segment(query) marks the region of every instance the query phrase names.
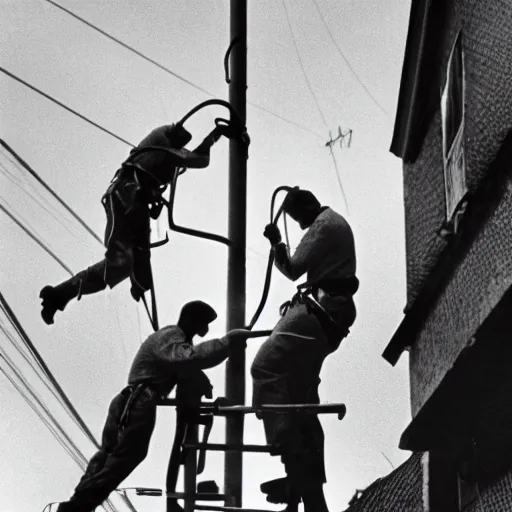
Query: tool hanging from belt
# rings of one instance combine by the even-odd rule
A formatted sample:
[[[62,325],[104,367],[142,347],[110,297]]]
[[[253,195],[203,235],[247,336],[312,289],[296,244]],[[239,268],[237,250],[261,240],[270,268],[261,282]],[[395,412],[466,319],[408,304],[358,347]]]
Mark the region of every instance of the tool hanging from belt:
[[[124,430],[129,421],[130,412],[135,402],[140,396],[145,389],[150,388],[149,384],[143,383],[135,385],[130,385],[123,389],[122,393],[129,392],[128,398],[127,398],[122,412],[120,416],[118,426],[120,431]]]
[[[302,283],[297,286],[297,291],[292,298],[281,305],[279,309],[280,315],[284,316],[290,308],[298,304],[302,304],[306,307],[308,314],[314,314],[318,319],[329,339],[341,339],[348,335],[349,328],[345,326],[339,325],[320,303],[318,295],[320,291],[338,296],[346,296],[351,298],[356,292],[359,286],[359,281],[355,275],[344,279],[334,280],[322,280],[315,282],[308,282]]]

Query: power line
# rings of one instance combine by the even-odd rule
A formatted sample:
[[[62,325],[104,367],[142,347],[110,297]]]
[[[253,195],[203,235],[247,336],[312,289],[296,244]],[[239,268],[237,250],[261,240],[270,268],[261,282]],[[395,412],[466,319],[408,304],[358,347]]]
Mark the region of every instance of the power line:
[[[1,292],[0,293],[0,304],[8,316],[9,319],[21,338],[43,370],[46,376],[61,397],[72,416],[91,442],[93,443],[96,448],[99,448],[99,444],[90,430],[58,382],[29,337],[23,328]]]
[[[73,271],[47,246],[30,230],[24,225],[13,215],[0,203],[0,210],[4,212],[7,216],[31,238],[64,269],[72,276],[74,275]]]
[[[107,129],[71,108],[67,106],[63,103],[56,99],[50,95],[44,92],[17,76],[0,66],[0,71],[15,80],[41,95],[56,104],[83,120],[131,147],[135,147],[135,145],[117,135],[113,132]]]
[[[293,43],[300,66],[304,77],[319,113],[327,130],[329,130],[328,124],[317,97],[307,74],[293,30],[287,6],[285,0],[282,0],[283,7],[285,12],[288,28],[292,38]],[[348,204],[343,186],[341,180],[337,163],[331,147],[329,147],[334,164],[335,172],[339,187],[348,212]]]
[[[195,83],[178,74],[167,67],[124,42],[102,29],[52,0],[43,0],[58,8],[111,40],[167,73],[210,97],[215,97],[214,94]],[[251,102],[246,102],[250,105],[282,121],[305,131],[322,139],[322,136],[309,128],[289,119],[255,103]]]
[[[209,96],[215,96],[196,84],[190,81],[154,60],[120,40],[93,24],[57,3],[52,0],[43,0],[49,3],[65,12],[69,15],[80,21],[103,35],[113,41],[125,48],[169,74],[170,74],[181,81],[200,91]]]
[[[0,145],[4,147],[9,153],[13,155],[18,162],[52,195],[85,229],[92,236],[101,244],[103,245],[102,241],[80,216],[47,184],[21,157],[21,156],[4,141],[0,138]]]
[[[336,176],[338,181],[339,187],[341,191],[346,208],[347,212],[348,215],[349,213],[349,208],[348,203],[344,189],[344,188],[341,181],[339,170],[336,158],[332,149],[332,147],[329,147],[330,154],[332,158],[335,169]]]
[[[83,470],[87,464],[87,459],[66,432],[48,408],[16,367],[13,361],[0,349],[0,356],[7,364],[42,410],[48,416],[49,420],[43,417],[41,412],[35,409],[35,404],[29,401],[27,396],[23,391],[0,366],[0,370],[11,382],[68,453]],[[1,292],[0,293],[0,306],[25,345],[28,349],[57,393],[61,403],[68,414],[97,449],[99,448],[99,444],[90,430],[48,367],[23,328]],[[122,496],[124,502],[131,510],[135,510],[127,496]],[[118,509],[113,506],[109,499],[103,504],[114,512]],[[5,329],[1,330],[9,337]]]
[[[355,70],[344,53],[335,39],[330,29],[324,16],[321,11],[319,6],[317,0],[312,0],[315,6],[324,25],[326,30],[337,50],[339,54],[355,78],[375,104],[384,114],[388,114],[384,108],[377,100],[364,83]]]
[[[304,64],[300,53],[294,32],[292,27],[288,10],[285,0],[282,0],[282,4],[284,9],[287,23],[292,39],[293,43],[302,72],[311,94],[314,100],[319,113],[327,130],[329,130],[329,126],[321,108],[317,97],[310,81],[305,70]]]

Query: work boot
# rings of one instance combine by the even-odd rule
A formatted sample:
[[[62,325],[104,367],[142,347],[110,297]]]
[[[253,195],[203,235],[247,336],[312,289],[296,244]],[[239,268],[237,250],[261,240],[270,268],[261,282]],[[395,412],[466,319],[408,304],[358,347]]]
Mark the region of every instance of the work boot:
[[[262,493],[267,494],[266,500],[270,503],[277,504],[289,504],[286,510],[291,507],[290,502],[292,493],[288,477],[283,477],[277,479],[265,482],[260,485],[260,489]],[[296,500],[292,500],[295,502],[300,503],[301,499],[299,495]]]
[[[49,285],[44,287],[40,292],[39,296],[42,300],[42,308],[41,315],[45,323],[50,325],[54,323],[54,315],[58,310],[63,311],[70,300],[71,300],[77,296],[79,292],[80,278],[74,277],[54,287]]]
[[[260,489],[262,493],[267,494],[267,498],[266,498],[269,503],[279,504],[288,503],[288,491],[287,478],[285,477],[280,478],[265,482],[260,485]]]

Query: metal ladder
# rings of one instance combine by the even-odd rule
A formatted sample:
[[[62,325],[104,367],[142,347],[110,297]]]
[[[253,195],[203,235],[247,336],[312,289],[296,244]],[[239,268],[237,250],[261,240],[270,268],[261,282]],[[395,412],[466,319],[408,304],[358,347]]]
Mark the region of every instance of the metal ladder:
[[[343,419],[346,413],[346,407],[343,403],[327,404],[297,404],[263,405],[256,407],[240,405],[230,405],[225,398],[219,398],[214,402],[201,402],[196,407],[183,406],[175,399],[164,399],[159,402],[158,406],[171,406],[177,408],[177,418],[175,435],[168,466],[165,494],[159,489],[142,488],[137,490],[137,495],[156,496],[166,495],[167,503],[167,512],[176,512],[181,509],[177,503],[178,498],[184,500],[184,512],[192,512],[196,510],[219,512],[270,512],[266,510],[197,504],[201,501],[212,502],[223,502],[230,497],[225,494],[219,493],[217,484],[213,481],[197,482],[197,477],[205,469],[206,451],[268,453],[272,456],[280,455],[280,447],[276,445],[263,445],[214,443],[208,443],[208,438],[212,428],[215,416],[224,416],[254,414],[258,417],[262,414],[337,414],[339,420]],[[181,464],[184,465],[184,492],[175,492]],[[199,443],[199,424],[204,426],[203,440]]]

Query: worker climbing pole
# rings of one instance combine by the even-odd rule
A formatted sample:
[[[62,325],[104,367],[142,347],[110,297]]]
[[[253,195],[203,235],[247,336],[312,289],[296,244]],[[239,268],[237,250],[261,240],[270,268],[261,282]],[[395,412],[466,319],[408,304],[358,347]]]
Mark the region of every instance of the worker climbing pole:
[[[150,218],[157,219],[165,203],[162,194],[170,183],[175,184],[180,169],[193,168],[206,168],[209,164],[211,147],[223,136],[239,140],[240,150],[246,153],[249,141],[244,125],[229,104],[222,100],[210,100],[196,107],[176,124],[160,126],[154,130],[135,147],[116,173],[102,200],[107,219],[104,244],[106,248],[104,259],[55,286],[45,286],[40,293],[42,301],[42,318],[48,324],[53,324],[55,312],[64,310],[69,302],[75,298],[80,299],[82,295],[97,293],[108,286],[112,288],[129,277],[131,281],[131,294],[136,301],[142,299],[150,317],[154,330],[158,330],[158,322],[152,272],[150,262],[151,248],[162,244],[150,245]],[[231,120],[216,119],[214,128],[194,151],[189,151],[183,147],[193,138],[183,125],[190,116],[202,108],[213,104],[226,106],[231,112]],[[150,289],[152,297],[153,313],[150,315],[144,295]]]

